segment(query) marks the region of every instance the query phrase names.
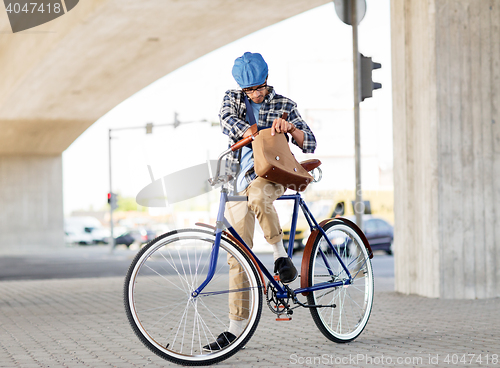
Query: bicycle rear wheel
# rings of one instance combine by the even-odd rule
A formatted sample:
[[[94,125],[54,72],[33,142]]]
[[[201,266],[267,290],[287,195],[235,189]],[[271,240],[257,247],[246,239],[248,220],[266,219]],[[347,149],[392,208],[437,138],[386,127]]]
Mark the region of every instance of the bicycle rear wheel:
[[[345,343],[353,340],[361,334],[367,323],[372,309],[374,287],[372,267],[366,247],[353,226],[340,220],[333,220],[322,227],[353,279],[351,284],[314,291],[308,294],[308,303],[312,305],[320,305],[325,306],[310,309],[314,321],[321,332],[330,340],[340,343]],[[335,254],[323,236],[318,235],[312,247],[309,268],[309,286],[330,282],[345,281],[349,279],[348,275]]]
[[[161,357],[175,363],[185,365],[210,365],[228,358],[244,346],[254,333],[260,318],[262,306],[262,285],[255,267],[246,254],[225,237],[221,239],[217,267],[214,277],[198,297],[193,298],[191,294],[206,278],[210,264],[210,258],[215,238],[214,232],[196,229],[185,229],[170,232],[154,240],[141,250],[132,263],[127,274],[124,287],[124,304],[129,321],[135,333],[148,348]],[[230,312],[228,299],[244,299],[243,307],[247,313],[246,324],[241,334],[228,346],[218,351],[204,351],[205,346],[215,341],[219,334],[228,330]],[[240,267],[245,283],[235,287],[233,283],[229,291],[228,269],[228,256],[232,256]],[[233,292],[232,298],[227,297]]]

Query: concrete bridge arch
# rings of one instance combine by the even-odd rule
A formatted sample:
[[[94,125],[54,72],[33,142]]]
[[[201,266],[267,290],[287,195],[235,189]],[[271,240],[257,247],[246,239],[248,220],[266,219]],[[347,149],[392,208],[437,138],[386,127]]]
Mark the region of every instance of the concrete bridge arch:
[[[86,0],[81,2],[70,12],[50,22],[22,32],[12,34],[6,12],[0,12],[0,67],[2,74],[0,89],[0,202],[4,205],[0,214],[0,250],[23,247],[61,247],[63,242],[62,178],[61,154],[75,139],[100,117],[124,100],[153,82],[176,69],[220,47],[253,32],[328,2],[324,0],[297,1],[187,0],[151,0],[145,1],[117,0]]]

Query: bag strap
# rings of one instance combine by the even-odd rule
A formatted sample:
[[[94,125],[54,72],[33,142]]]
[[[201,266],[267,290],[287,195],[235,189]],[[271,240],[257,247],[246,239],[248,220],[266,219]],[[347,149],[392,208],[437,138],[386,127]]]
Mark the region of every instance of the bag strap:
[[[243,91],[246,108],[246,112],[251,126],[253,125],[257,125],[253,111],[253,109],[247,96]]]
[[[248,99],[247,95],[243,92],[245,101],[246,109],[247,116],[251,126],[250,129],[252,135],[256,136],[258,132],[258,126],[256,122],[252,107],[249,100]]]
[[[246,94],[243,91],[246,108],[246,111],[251,127],[252,134],[256,135],[254,134],[257,132],[258,128],[253,111],[253,109],[249,100]],[[284,112],[281,118],[285,120],[287,120],[288,116],[288,112]],[[288,138],[287,136],[287,140],[288,142]]]

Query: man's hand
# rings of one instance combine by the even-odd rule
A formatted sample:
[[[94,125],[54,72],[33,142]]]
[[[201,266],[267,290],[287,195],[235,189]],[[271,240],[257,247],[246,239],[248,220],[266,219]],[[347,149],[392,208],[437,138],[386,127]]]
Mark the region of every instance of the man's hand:
[[[292,129],[292,124],[281,118],[278,118],[274,120],[274,121],[271,128],[271,135],[275,136],[276,131],[278,133],[285,133]]]

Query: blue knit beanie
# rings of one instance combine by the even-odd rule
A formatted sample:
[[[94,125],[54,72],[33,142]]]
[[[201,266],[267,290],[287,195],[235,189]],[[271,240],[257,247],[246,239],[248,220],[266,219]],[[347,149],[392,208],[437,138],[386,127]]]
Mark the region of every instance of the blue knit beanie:
[[[260,85],[264,83],[268,75],[268,66],[261,55],[258,53],[245,52],[244,55],[236,59],[232,70],[232,74],[238,84],[242,88],[246,88]]]

